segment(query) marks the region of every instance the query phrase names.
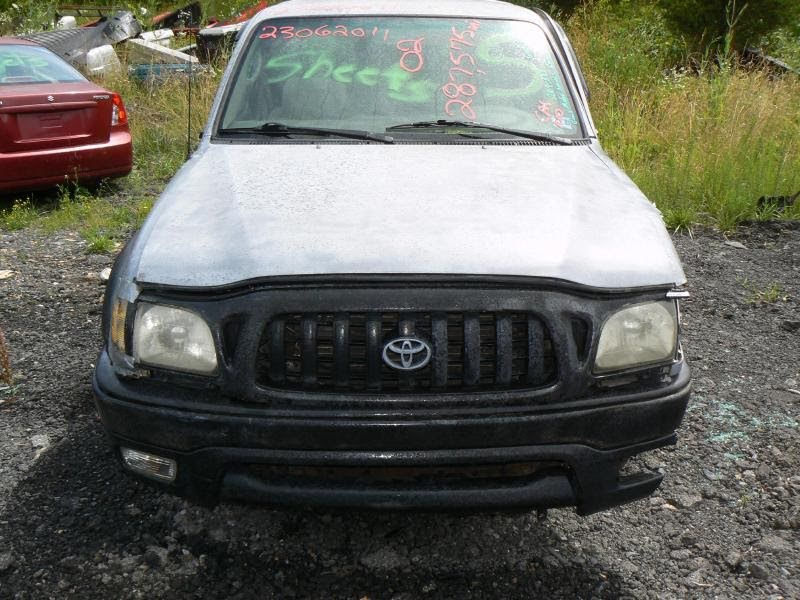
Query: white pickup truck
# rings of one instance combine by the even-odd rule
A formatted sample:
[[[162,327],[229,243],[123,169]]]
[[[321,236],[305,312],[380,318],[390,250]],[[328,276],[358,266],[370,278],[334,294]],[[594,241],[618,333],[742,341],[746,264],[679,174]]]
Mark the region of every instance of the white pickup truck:
[[[574,506],[583,515],[646,496],[660,484],[661,473],[620,471],[631,456],[673,443],[689,398],[690,374],[680,346],[678,299],[686,295],[684,274],[659,212],[602,151],[589,114],[587,86],[564,31],[547,14],[492,0],[438,0],[434,2],[289,0],[263,10],[243,29],[227,68],[199,148],[164,191],[144,225],[117,260],[106,295],[105,342],[93,379],[99,412],[124,468],[165,488],[210,504],[233,498],[289,506],[494,510]]]

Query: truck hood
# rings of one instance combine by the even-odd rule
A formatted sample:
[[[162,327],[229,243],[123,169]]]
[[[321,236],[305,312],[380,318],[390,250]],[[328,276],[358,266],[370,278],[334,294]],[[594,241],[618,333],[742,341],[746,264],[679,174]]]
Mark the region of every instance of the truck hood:
[[[412,274],[524,276],[562,280],[585,286],[614,289],[682,284],[686,279],[659,212],[612,162],[589,146],[466,145],[282,144],[208,144],[188,161],[162,194],[136,241],[134,276],[139,283],[196,288],[222,286],[274,276],[351,274]]]

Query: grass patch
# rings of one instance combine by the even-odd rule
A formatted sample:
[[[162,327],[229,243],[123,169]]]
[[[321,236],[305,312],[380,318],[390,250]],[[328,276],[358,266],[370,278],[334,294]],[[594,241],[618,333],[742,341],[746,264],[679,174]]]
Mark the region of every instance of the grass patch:
[[[186,78],[174,77],[162,83],[139,83],[122,74],[102,80],[102,85],[121,94],[129,114],[129,122],[134,142],[134,170],[127,180],[129,185],[139,189],[156,186],[161,187],[175,172],[187,158],[187,149],[196,147],[221,76],[221,69],[216,69],[213,73],[195,76],[191,92],[191,121],[189,117],[189,90]]]
[[[92,231],[87,233],[85,236],[87,243],[87,252],[90,254],[111,254],[117,247],[118,243],[110,236],[102,232],[96,232]]]
[[[758,287],[745,278],[741,281],[741,285],[749,292],[744,302],[754,305],[773,304],[779,302],[786,302],[789,298],[785,291],[777,282],[773,282],[763,287]]]
[[[581,58],[592,94],[592,110],[604,148],[662,212],[669,227],[679,229],[703,222],[728,232],[744,221],[779,218],[800,219],[800,205],[790,206],[779,212],[767,210],[757,202],[760,197],[790,196],[800,190],[800,78],[793,76],[773,80],[765,73],[744,71],[729,63],[706,60],[696,64],[695,72],[671,69],[682,51],[680,44],[665,34],[663,19],[651,6],[623,3],[616,9],[608,2],[596,2],[593,10],[578,10],[568,23],[571,37]]]
[[[709,76],[685,77],[662,84],[649,99],[640,97],[626,107],[617,138],[608,149],[642,189],[659,207],[670,225],[679,226],[689,220],[713,224],[723,231],[730,231],[740,222],[764,218],[765,214],[757,202],[760,197],[788,195],[800,189],[800,106],[796,100],[800,95],[800,84],[796,81],[771,81],[763,74],[730,70]],[[625,140],[628,129],[625,125],[645,111],[647,115],[646,123],[640,125],[636,142]],[[629,148],[637,144],[652,148],[651,152],[630,157]],[[786,210],[786,218],[797,218],[800,213],[796,207]]]
[[[92,253],[113,253],[131,231],[139,227],[153,203],[154,198],[150,196],[140,197],[130,197],[118,204],[112,204],[101,196],[92,195],[84,190],[79,190],[74,196],[64,194],[54,209],[40,217],[38,225],[46,232],[68,229],[77,230],[87,242],[87,252]]]
[[[115,197],[112,203],[108,198],[109,190],[101,188],[95,195],[82,188],[72,191],[65,189],[57,196],[41,202],[34,208],[32,199],[15,201],[9,210],[0,213],[0,226],[8,230],[17,230],[34,225],[48,233],[63,230],[77,230],[87,242],[87,251],[91,253],[110,253],[115,251],[132,230],[138,229],[144,220],[155,200],[155,196],[149,195]]]
[[[29,199],[21,199],[13,201],[10,209],[0,212],[0,224],[6,229],[12,231],[26,228],[35,222],[39,216],[39,211],[34,207]]]

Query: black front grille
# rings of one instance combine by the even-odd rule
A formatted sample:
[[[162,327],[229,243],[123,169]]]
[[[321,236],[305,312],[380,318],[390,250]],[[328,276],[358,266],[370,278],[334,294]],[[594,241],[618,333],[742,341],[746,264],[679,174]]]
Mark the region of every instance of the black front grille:
[[[314,313],[281,315],[269,322],[262,334],[258,350],[256,370],[258,384],[272,388],[297,390],[369,392],[482,391],[535,388],[550,384],[555,380],[556,368],[552,341],[547,327],[533,313],[443,313],[396,313]],[[398,370],[387,365],[382,358],[384,345],[394,337],[413,337],[425,341],[431,349],[431,361],[423,367],[412,371]]]

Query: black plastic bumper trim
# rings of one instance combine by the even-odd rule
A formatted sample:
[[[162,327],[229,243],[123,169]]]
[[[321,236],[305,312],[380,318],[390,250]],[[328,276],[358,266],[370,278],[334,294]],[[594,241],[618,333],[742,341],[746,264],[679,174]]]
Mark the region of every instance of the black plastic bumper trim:
[[[250,410],[234,413],[208,412],[159,404],[157,396],[134,400],[123,396],[128,389],[116,378],[104,353],[100,358],[93,382],[98,410],[114,447],[122,445],[175,459],[179,464],[177,481],[165,489],[212,504],[222,500],[250,500],[272,505],[427,510],[492,510],[575,506],[580,514],[588,514],[647,496],[659,486],[663,476],[647,472],[620,478],[619,465],[635,454],[674,443],[690,392],[688,367],[655,398],[652,392],[625,395],[613,404],[606,398],[577,401],[561,407],[550,406],[546,412],[463,416],[450,414],[401,420],[385,413],[339,416],[305,416],[300,408],[288,417]],[[422,481],[392,489],[364,484],[316,485],[314,481],[267,481],[247,471],[247,465],[343,466],[360,465],[383,467],[440,465],[505,464],[527,461],[554,461],[566,466],[562,473],[545,472],[529,479],[442,488]]]
[[[575,506],[579,514],[589,514],[645,497],[653,492],[661,483],[663,475],[655,473],[639,473],[624,477],[618,475],[620,465],[633,455],[676,443],[676,434],[613,450],[603,451],[576,444],[563,444],[502,448],[456,449],[445,451],[399,452],[272,450],[245,448],[213,447],[183,454],[109,434],[113,445],[129,447],[177,460],[178,476],[174,484],[154,484],[159,487],[210,505],[226,500],[238,500],[292,508],[338,508],[408,510],[511,510]],[[351,484],[321,485],[315,482],[266,481],[247,472],[247,465],[300,466],[332,466],[395,467],[511,464],[532,461],[562,463],[563,469],[549,469],[530,479],[486,484],[478,488],[469,481],[460,487],[425,484],[399,485],[391,487],[372,485],[367,481]]]

